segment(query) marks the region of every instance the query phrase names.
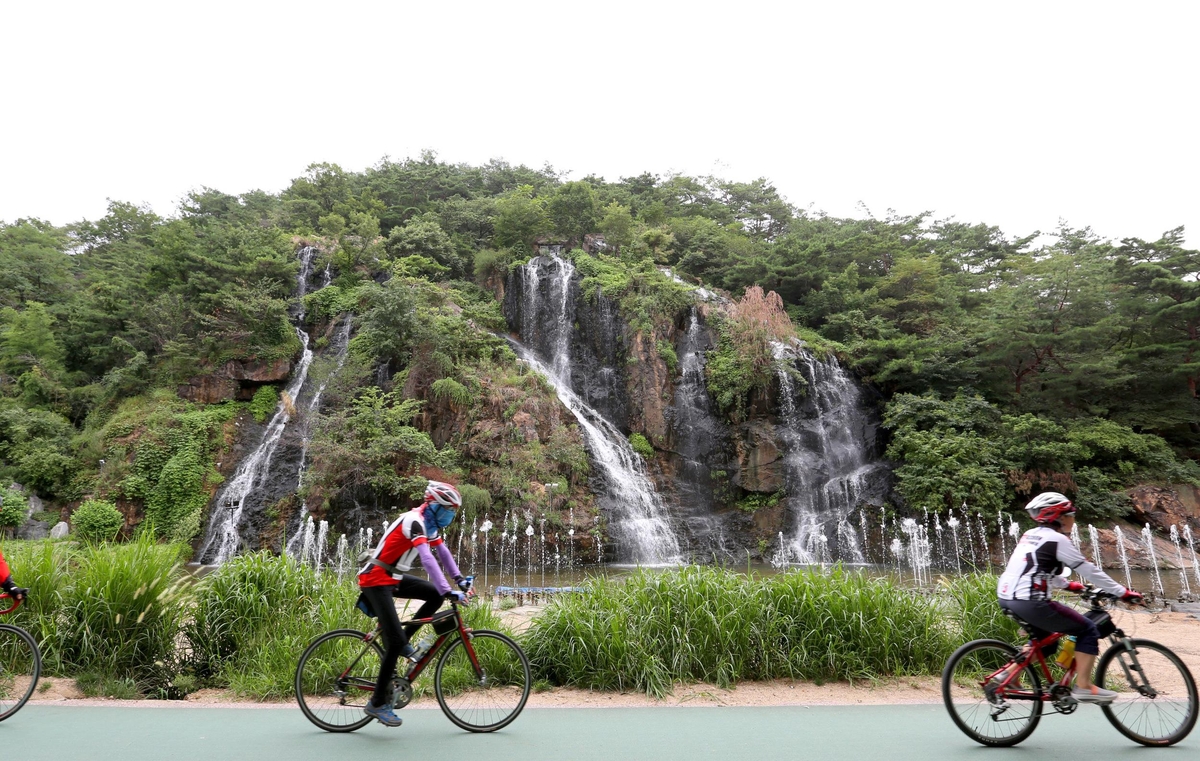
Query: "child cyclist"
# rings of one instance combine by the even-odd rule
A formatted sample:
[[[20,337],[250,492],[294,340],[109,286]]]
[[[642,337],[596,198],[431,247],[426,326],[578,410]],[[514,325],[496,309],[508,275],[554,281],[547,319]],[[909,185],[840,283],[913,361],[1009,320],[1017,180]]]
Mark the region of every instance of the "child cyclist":
[[[1092,671],[1098,652],[1099,633],[1097,625],[1073,609],[1050,599],[1051,588],[1062,588],[1077,592],[1085,588],[1079,581],[1068,582],[1061,574],[1064,566],[1072,569],[1104,591],[1130,602],[1142,602],[1141,594],[1118,583],[1086,559],[1068,538],[1075,521],[1075,509],[1071,501],[1060,493],[1046,492],[1038,495],[1026,505],[1026,510],[1038,525],[1022,536],[998,583],[999,605],[1032,626],[1031,636],[1041,639],[1054,632],[1075,636],[1076,683],[1071,695],[1078,701],[1104,704],[1112,702],[1118,694],[1092,684]]]
[[[471,584],[460,572],[441,536],[442,530],[449,526],[462,502],[460,493],[450,484],[430,480],[426,488],[424,502],[396,519],[386,530],[379,543],[360,570],[358,580],[363,599],[379,618],[386,648],[374,693],[364,712],[387,726],[399,726],[403,723],[388,703],[391,682],[399,657],[415,660],[420,657],[408,641],[418,626],[401,626],[393,601],[395,597],[421,600],[425,603],[416,611],[415,618],[427,618],[437,611],[444,599],[452,599],[465,604]],[[429,582],[405,573],[417,558],[428,575]],[[455,581],[459,589],[452,591],[447,575]]]

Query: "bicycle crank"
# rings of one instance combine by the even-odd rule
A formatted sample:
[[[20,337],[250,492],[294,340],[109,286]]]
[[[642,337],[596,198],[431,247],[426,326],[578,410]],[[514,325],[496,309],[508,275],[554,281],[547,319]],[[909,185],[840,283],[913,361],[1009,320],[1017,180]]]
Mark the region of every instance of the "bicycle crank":
[[[391,704],[394,709],[401,709],[410,703],[413,698],[413,690],[410,682],[406,678],[396,677],[392,683]]]
[[[1056,685],[1051,688],[1050,693],[1056,710],[1060,713],[1065,715],[1073,713],[1077,709],[1079,705],[1078,701],[1071,695],[1071,688],[1063,685]]]

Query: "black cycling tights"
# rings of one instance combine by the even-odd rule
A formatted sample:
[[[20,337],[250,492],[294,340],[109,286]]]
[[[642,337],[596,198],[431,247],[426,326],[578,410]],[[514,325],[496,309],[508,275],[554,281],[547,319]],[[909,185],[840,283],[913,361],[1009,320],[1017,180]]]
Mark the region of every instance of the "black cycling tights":
[[[418,629],[419,625],[402,626],[392,598],[422,599],[424,603],[415,613],[414,618],[426,618],[431,616],[440,608],[443,598],[431,582],[405,574],[400,582],[393,586],[364,587],[360,590],[378,616],[384,639],[385,650],[379,675],[372,699],[372,705],[380,706],[388,701],[390,689],[390,683],[395,672],[396,663],[402,654],[409,651],[409,638]]]

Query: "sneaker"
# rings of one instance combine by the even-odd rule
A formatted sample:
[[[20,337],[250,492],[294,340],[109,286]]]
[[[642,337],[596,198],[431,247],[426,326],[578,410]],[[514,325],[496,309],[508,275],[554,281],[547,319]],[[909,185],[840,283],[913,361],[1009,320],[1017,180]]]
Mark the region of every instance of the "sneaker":
[[[368,716],[374,718],[386,726],[393,727],[397,727],[402,725],[403,720],[394,713],[391,706],[386,705],[382,706],[375,706],[369,703],[364,709],[364,713]]]
[[[1089,688],[1084,688],[1076,687],[1072,689],[1071,696],[1077,701],[1081,703],[1107,704],[1112,702],[1118,697],[1118,693],[1093,685]]]

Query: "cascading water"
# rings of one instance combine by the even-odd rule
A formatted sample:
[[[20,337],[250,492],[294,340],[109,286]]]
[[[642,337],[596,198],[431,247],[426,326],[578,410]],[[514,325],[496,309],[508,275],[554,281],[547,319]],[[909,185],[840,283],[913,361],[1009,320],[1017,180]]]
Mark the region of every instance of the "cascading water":
[[[228,485],[218,496],[213,505],[209,530],[198,554],[204,563],[222,563],[236,553],[241,541],[240,527],[247,508],[262,508],[261,500],[250,498],[259,496],[258,488],[286,427],[291,420],[294,401],[305,384],[309,368],[314,356],[307,333],[298,326],[294,328],[303,348],[301,359],[292,374],[292,378],[258,446],[238,466]],[[297,295],[301,304],[297,322],[302,322],[304,317],[303,298],[307,291],[308,280],[312,273],[312,262],[317,252],[315,247],[307,246],[300,249],[298,255],[301,265],[297,280]]]
[[[841,368],[833,357],[822,360],[803,350],[776,343],[775,352],[781,413],[778,433],[783,445],[788,509],[792,523],[791,532],[774,558],[776,564],[820,562],[821,554],[828,552],[836,559],[856,563],[866,562],[858,534],[849,516],[863,503],[883,504],[886,468],[874,455],[875,426],[863,408],[861,392],[852,377]],[[806,381],[806,394],[797,391],[794,372]],[[928,556],[928,536],[920,553]]]
[[[1152,592],[1160,599],[1164,598],[1165,593],[1164,588],[1159,569],[1159,565],[1154,546],[1154,539],[1152,530],[1148,522],[1141,533],[1143,544],[1143,549],[1149,562],[1152,573]]]
[[[609,533],[616,541],[620,560],[642,564],[669,564],[681,561],[680,543],[667,517],[665,507],[645,471],[644,463],[618,428],[572,387],[572,333],[575,319],[572,289],[573,265],[555,255],[551,257],[537,256],[515,274],[520,280],[509,287],[510,298],[519,298],[519,318],[509,320],[515,322],[525,343],[513,342],[517,354],[535,370],[545,375],[560,399],[578,421],[600,481],[600,502],[608,517]],[[598,370],[586,383],[592,395],[607,396],[616,386]],[[515,530],[512,537],[515,554]],[[615,342],[615,334],[607,338]]]
[[[678,513],[686,525],[688,538],[694,555],[731,556],[724,543],[727,532],[717,523],[722,520],[716,513],[715,484],[711,474],[715,471],[729,471],[732,467],[725,454],[729,436],[727,426],[716,416],[705,378],[706,352],[714,347],[696,305],[690,309],[686,330],[680,337],[677,351],[679,372],[671,405],[666,413],[671,435],[671,450],[679,459],[676,479],[678,496]]]
[[[564,383],[554,377],[551,368],[543,364],[524,346],[514,343],[517,354],[534,369],[547,377],[562,402],[574,415],[586,440],[593,465],[599,469],[604,489],[600,499],[608,515],[609,533],[617,543],[622,561],[644,564],[671,564],[680,562],[681,554],[678,540],[666,517],[663,504],[645,472],[643,462],[622,434],[595,410],[588,406]]]
[[[300,462],[296,480],[297,491],[303,486],[303,478],[306,470],[308,450],[312,435],[312,424],[315,414],[319,411],[321,399],[330,380],[343,366],[346,359],[353,319],[347,314],[343,319],[341,327],[336,331],[333,347],[336,359],[334,368],[321,382],[305,407],[305,412],[300,424],[301,444]],[[293,533],[287,544],[286,551],[290,553],[294,552],[299,540],[299,531]],[[307,502],[302,502],[296,525],[300,526],[308,515]],[[325,274],[328,276],[328,267]]]

